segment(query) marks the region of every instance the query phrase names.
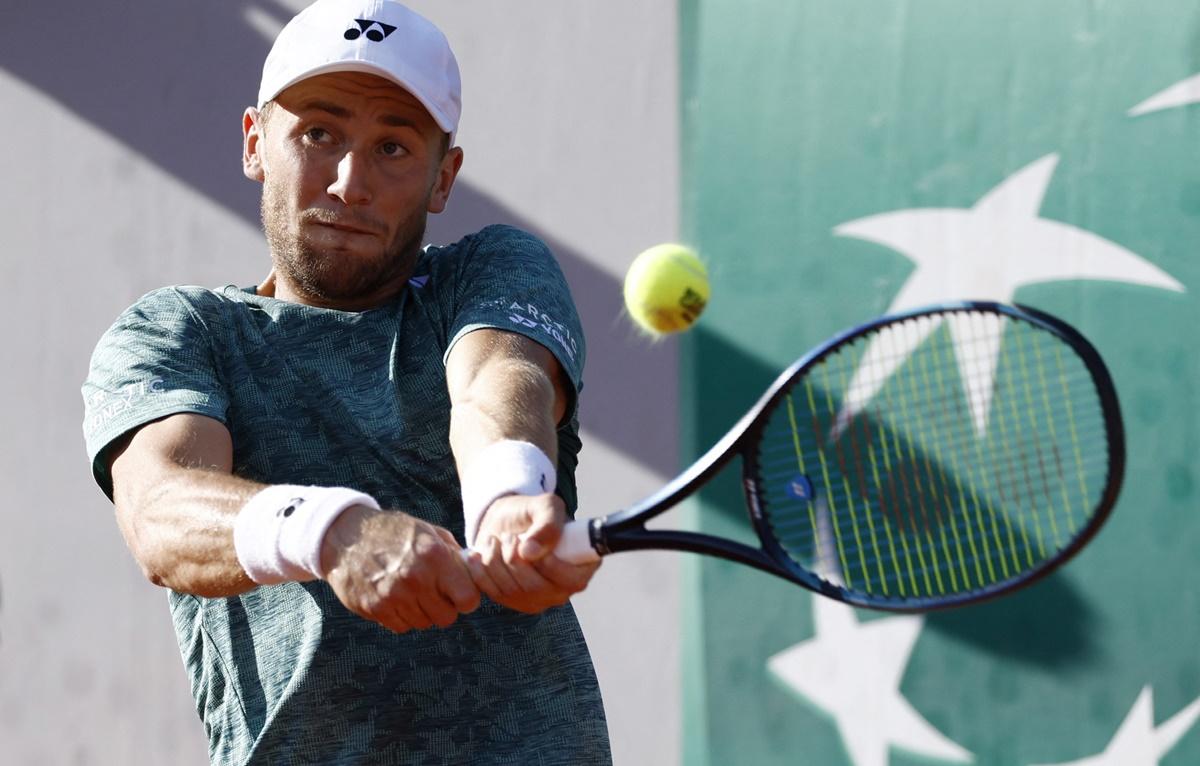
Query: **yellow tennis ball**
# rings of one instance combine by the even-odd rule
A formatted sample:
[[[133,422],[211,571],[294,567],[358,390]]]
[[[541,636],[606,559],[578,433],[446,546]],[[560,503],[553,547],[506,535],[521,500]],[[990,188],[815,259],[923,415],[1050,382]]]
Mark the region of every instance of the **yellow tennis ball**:
[[[708,302],[710,289],[706,268],[693,250],[681,244],[667,243],[649,248],[637,256],[628,270],[624,283],[624,299],[627,310],[636,323],[653,336],[685,330],[697,320]]]

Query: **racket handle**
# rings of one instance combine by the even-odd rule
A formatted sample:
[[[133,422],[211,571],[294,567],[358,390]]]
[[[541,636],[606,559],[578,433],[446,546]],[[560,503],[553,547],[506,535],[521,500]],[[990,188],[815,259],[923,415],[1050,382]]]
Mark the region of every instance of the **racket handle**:
[[[565,524],[562,535],[554,551],[556,556],[566,562],[576,564],[590,563],[599,560],[600,556],[593,547],[590,540],[589,523],[586,519],[577,521],[570,521]]]
[[[590,541],[589,523],[586,519],[579,521],[568,521],[564,526],[563,532],[554,551],[556,556],[566,562],[574,564],[592,563],[600,559],[600,554],[596,552]],[[461,550],[462,560],[467,561],[470,554],[470,548],[465,548]]]

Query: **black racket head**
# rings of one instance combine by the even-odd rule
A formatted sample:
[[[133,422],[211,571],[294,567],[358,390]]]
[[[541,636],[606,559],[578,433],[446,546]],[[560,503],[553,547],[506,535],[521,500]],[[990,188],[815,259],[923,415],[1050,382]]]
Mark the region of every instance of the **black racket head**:
[[[924,611],[980,601],[1031,583],[1070,558],[1099,530],[1116,501],[1124,470],[1124,436],[1116,392],[1107,369],[1093,346],[1065,322],[1030,308],[984,302],[964,302],[923,309],[883,318],[837,337],[793,365],[761,400],[753,425],[743,436],[744,484],[751,513],[764,550],[788,577],[824,594],[858,606],[897,611]]]

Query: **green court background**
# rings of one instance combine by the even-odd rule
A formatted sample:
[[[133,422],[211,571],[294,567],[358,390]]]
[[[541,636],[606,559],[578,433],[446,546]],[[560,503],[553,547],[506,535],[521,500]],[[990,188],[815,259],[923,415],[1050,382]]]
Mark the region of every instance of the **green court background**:
[[[1046,154],[1059,157],[1039,215],[1091,232],[1136,254],[1183,283],[1181,292],[1111,281],[1065,280],[1023,287],[1014,298],[1065,317],[1089,336],[1109,363],[1121,396],[1130,451],[1125,487],[1114,517],[1096,541],[1064,571],[1010,599],[927,617],[900,685],[904,697],[928,722],[984,764],[1071,763],[1104,753],[1145,685],[1152,687],[1156,727],[1200,698],[1200,526],[1196,514],[1200,437],[1197,394],[1200,305],[1200,105],[1131,116],[1132,106],[1200,71],[1200,6],[1178,0],[986,0],[686,0],[681,3],[682,235],[704,255],[713,276],[713,299],[700,325],[683,341],[681,379],[684,462],[701,454],[735,422],[780,370],[822,339],[886,311],[915,265],[888,247],[833,234],[837,225],[864,217],[909,208],[968,208],[1002,181]],[[690,765],[852,764],[833,717],[770,676],[767,658],[813,636],[812,598],[782,581],[720,561],[688,557],[684,566],[684,762]],[[704,531],[747,537],[737,476],[728,474],[690,506],[694,525]],[[1168,766],[1200,764],[1200,726],[1191,728],[1155,762]],[[945,763],[892,749],[886,763]]]

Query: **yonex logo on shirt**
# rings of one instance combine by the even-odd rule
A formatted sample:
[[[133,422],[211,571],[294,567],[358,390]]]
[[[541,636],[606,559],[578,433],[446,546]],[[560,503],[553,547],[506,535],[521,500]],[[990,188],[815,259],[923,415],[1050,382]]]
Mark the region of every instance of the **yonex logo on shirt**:
[[[564,350],[569,358],[573,360],[578,349],[577,344],[567,327],[556,321],[548,314],[543,312],[535,305],[531,303],[524,303],[512,302],[507,309],[510,313],[509,319],[512,323],[532,329],[540,327],[554,339]],[[497,300],[497,305],[503,305],[504,300]]]
[[[379,42],[383,40],[396,30],[395,26],[368,19],[355,19],[358,28],[351,27],[344,32],[345,39],[354,40],[365,34],[369,41]]]
[[[85,434],[96,432],[115,417],[127,411],[134,409],[135,405],[143,396],[162,394],[166,391],[164,378],[156,377],[149,380],[127,383],[116,391],[98,390],[88,396],[85,402],[87,412],[84,425]]]

